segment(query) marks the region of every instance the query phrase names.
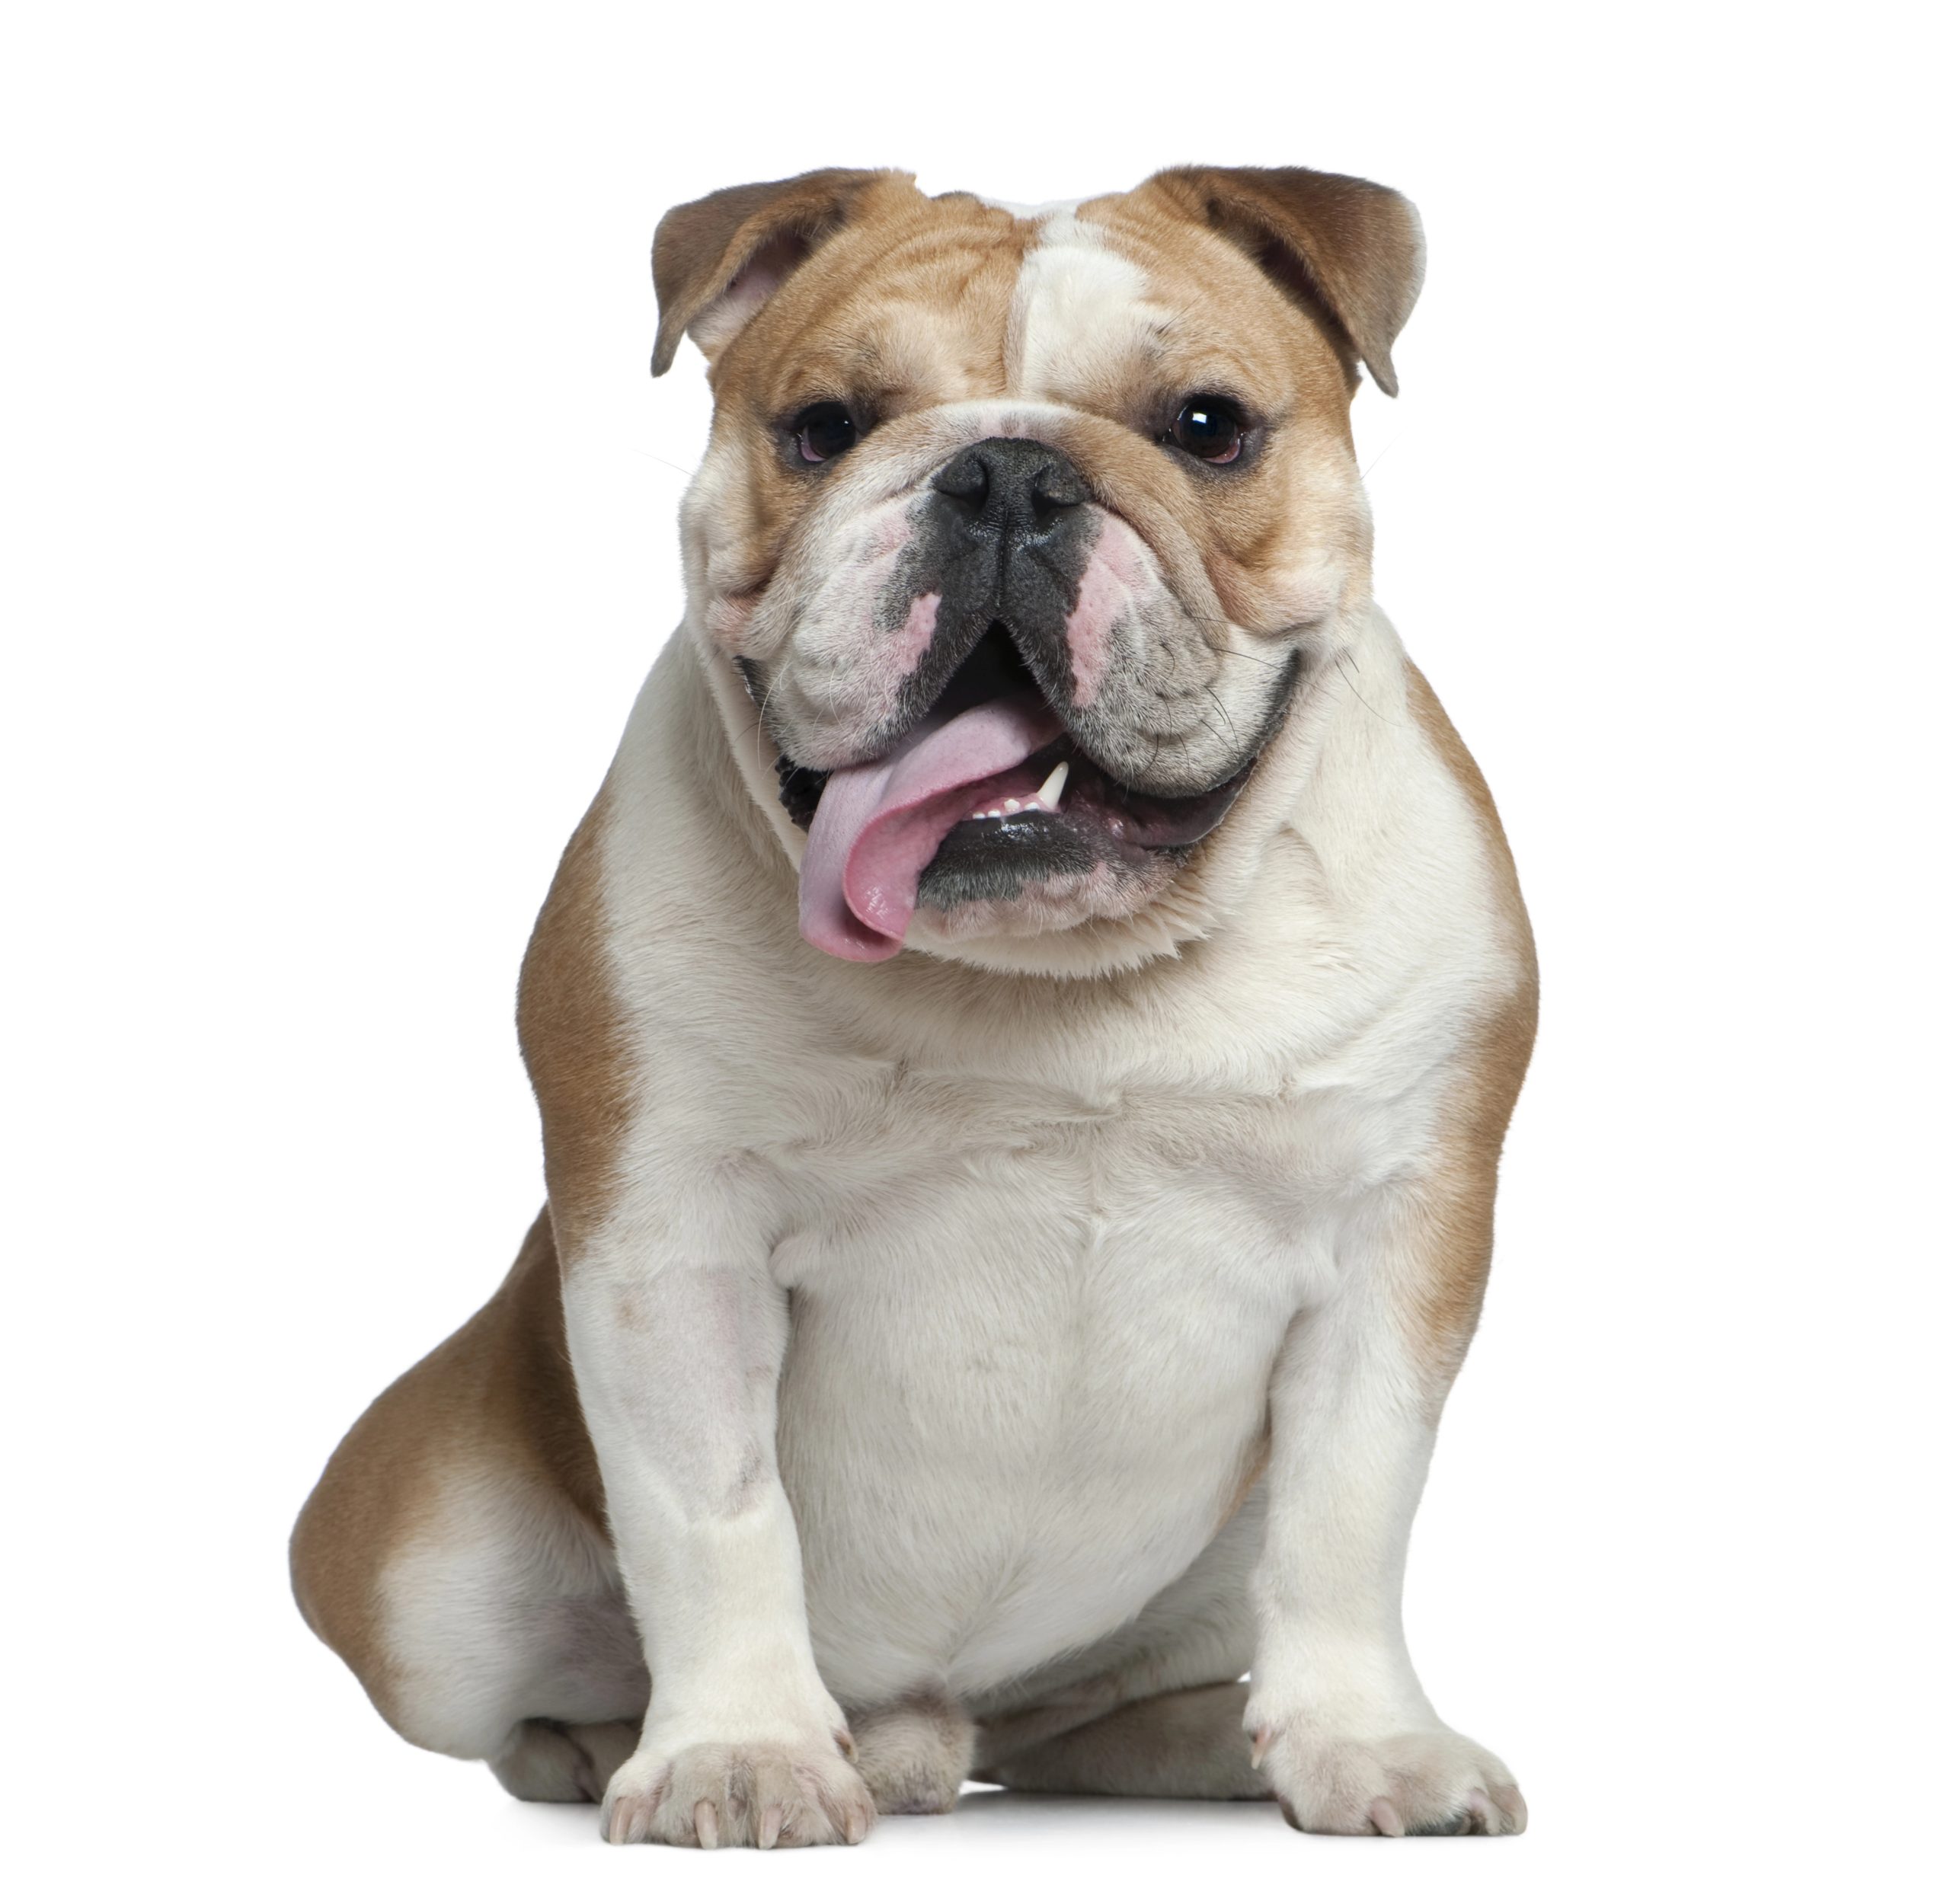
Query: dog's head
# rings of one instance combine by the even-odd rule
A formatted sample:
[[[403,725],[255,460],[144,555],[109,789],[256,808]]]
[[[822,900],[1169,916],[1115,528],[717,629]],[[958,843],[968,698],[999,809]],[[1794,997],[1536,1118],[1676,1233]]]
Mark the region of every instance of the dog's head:
[[[1360,365],[1392,395],[1390,347],[1416,296],[1422,267],[1418,221],[1405,199],[1367,182],[1312,171],[1189,168],[1159,174],[1133,192],[1022,214],[960,193],[929,199],[903,173],[833,171],[724,191],[670,212],[656,236],[659,373],[687,332],[709,359],[716,403],[710,446],[682,512],[690,616],[750,784],[800,871],[801,929],[814,946],[855,960],[889,957],[904,944],[1021,970],[1085,971],[1130,963],[1207,929],[1287,734],[1369,583],[1370,529],[1348,423]]]

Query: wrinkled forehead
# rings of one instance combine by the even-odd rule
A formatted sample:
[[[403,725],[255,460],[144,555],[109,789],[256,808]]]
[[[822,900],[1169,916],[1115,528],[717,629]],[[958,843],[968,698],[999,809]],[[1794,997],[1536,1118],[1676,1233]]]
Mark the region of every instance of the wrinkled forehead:
[[[967,398],[1006,395],[1124,417],[1161,391],[1225,393],[1274,412],[1307,395],[1346,405],[1344,369],[1332,347],[1235,244],[1131,193],[1023,213],[960,193],[929,200],[916,195],[900,207],[844,229],[820,248],[727,353],[717,379],[719,400],[748,404],[775,417],[823,397],[869,397],[897,413]]]

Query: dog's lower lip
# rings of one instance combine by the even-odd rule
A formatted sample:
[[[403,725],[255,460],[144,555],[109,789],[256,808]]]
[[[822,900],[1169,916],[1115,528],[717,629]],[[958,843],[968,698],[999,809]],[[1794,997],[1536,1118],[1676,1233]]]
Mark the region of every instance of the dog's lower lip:
[[[808,829],[830,775],[827,771],[801,766],[782,752],[775,765],[779,783],[779,798],[789,817],[802,830]]]

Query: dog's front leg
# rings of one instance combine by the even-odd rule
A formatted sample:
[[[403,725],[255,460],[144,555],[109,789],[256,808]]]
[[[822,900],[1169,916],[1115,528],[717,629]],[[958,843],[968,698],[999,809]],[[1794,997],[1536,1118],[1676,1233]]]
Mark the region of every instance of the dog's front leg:
[[[724,1259],[666,1235],[627,1250],[599,1247],[583,1254],[564,1276],[570,1353],[606,1491],[612,1535],[652,1676],[651,1701],[639,1747],[609,1783],[603,1826],[611,1842],[781,1845],[859,1841],[874,1819],[872,1801],[852,1765],[842,1714],[820,1681],[808,1635],[797,1531],[775,1455],[776,1394],[788,1331],[786,1302],[756,1246]]]
[[[1425,1186],[1419,1192],[1390,1193],[1344,1228],[1335,1290],[1295,1321],[1277,1369],[1272,1397],[1267,1538],[1254,1587],[1259,1629],[1245,1722],[1255,1750],[1290,1823],[1308,1832],[1364,1835],[1506,1833],[1523,1829],[1526,1808],[1501,1761],[1440,1721],[1411,1665],[1402,1624],[1401,1596],[1410,1525],[1424,1484],[1440,1407],[1472,1320],[1488,1252],[1488,1201]]]

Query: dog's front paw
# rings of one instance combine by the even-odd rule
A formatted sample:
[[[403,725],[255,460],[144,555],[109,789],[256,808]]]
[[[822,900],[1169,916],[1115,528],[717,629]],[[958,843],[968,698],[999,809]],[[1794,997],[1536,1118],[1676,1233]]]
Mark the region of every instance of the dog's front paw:
[[[817,1739],[798,1743],[695,1743],[670,1753],[641,1749],[619,1768],[609,1784],[603,1811],[603,1835],[612,1844],[654,1842],[692,1847],[755,1846],[760,1849],[862,1842],[874,1820],[874,1806],[866,1785],[836,1744]]]
[[[1373,1739],[1340,1737],[1303,1726],[1274,1726],[1256,1732],[1254,1749],[1289,1823],[1299,1830],[1315,1833],[1364,1835],[1496,1835],[1521,1833],[1528,1821],[1524,1800],[1509,1771],[1496,1757],[1459,1733],[1437,1727]]]

